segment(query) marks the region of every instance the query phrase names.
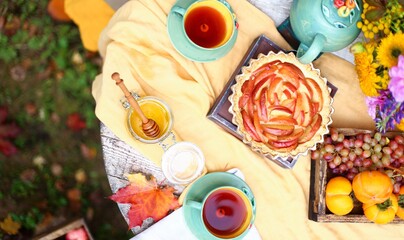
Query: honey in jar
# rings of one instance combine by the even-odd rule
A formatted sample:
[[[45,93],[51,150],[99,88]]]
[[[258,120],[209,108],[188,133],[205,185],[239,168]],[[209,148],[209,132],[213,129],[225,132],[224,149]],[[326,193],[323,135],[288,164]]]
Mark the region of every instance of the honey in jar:
[[[145,135],[142,128],[142,123],[141,119],[136,112],[130,110],[128,117],[128,121],[129,129],[134,137],[145,143],[156,143],[162,140],[168,136],[171,130],[173,121],[172,114],[167,104],[160,100],[156,98],[148,96],[149,97],[139,98],[138,103],[145,116],[150,119],[154,120],[159,127],[160,132],[157,138],[151,138]]]

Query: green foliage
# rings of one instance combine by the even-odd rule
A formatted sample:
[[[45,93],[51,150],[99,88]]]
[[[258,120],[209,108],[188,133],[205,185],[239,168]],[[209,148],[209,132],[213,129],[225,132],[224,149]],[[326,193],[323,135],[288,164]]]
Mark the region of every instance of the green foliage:
[[[2,60],[6,63],[10,63],[13,58],[14,60],[17,56],[17,50],[13,47],[10,45],[9,40],[5,35],[1,34],[0,35],[0,50],[1,48],[0,55],[0,60]]]
[[[34,192],[36,188],[34,184],[30,182],[23,181],[19,179],[14,179],[11,184],[11,190],[10,192],[13,197],[20,198],[26,197],[27,198],[33,195]]]
[[[89,225],[94,227],[91,231],[97,239],[129,239],[131,235],[126,228],[119,229],[111,225],[111,215],[116,216],[120,211],[106,211],[105,204],[113,204],[104,197],[111,194],[102,164],[98,121],[94,113],[95,104],[91,92],[91,84],[95,77],[101,71],[98,54],[88,52],[83,48],[77,26],[72,23],[62,23],[53,21],[46,12],[47,0],[32,1],[20,0],[0,1],[0,21],[4,19],[5,23],[0,29],[0,106],[7,106],[9,110],[9,118],[23,130],[13,142],[18,149],[18,155],[6,158],[0,152],[0,211],[0,222],[5,216],[1,214],[10,213],[15,221],[19,222],[25,230],[34,230],[47,213],[56,216],[63,214],[67,217],[86,217],[89,210],[94,210],[95,218],[88,220]],[[78,132],[71,131],[66,125],[67,117],[73,113],[77,113],[86,121],[86,128]],[[72,209],[72,201],[67,193],[72,189],[78,189],[81,193],[77,210]],[[96,149],[95,159],[90,159],[81,152],[82,145]],[[74,178],[78,169],[83,169],[87,176],[86,182],[79,182]],[[45,160],[39,167],[34,159],[39,156]],[[55,165],[61,167],[61,172],[55,171]],[[7,238],[0,232],[0,239]],[[31,239],[25,235],[23,239]],[[25,175],[27,170],[32,172]]]
[[[11,215],[13,220],[20,223],[23,227],[29,230],[34,230],[37,225],[43,219],[44,215],[39,209],[34,207],[30,211],[25,214],[16,214],[12,213]]]

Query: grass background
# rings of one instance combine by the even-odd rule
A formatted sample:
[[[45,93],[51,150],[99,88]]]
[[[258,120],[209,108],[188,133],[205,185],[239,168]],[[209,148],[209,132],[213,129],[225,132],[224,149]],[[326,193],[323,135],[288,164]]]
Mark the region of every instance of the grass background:
[[[106,178],[100,143],[99,123],[94,114],[94,101],[91,95],[91,85],[95,76],[100,72],[102,61],[97,53],[89,52],[83,48],[77,26],[71,22],[57,22],[50,17],[47,11],[48,0],[29,1],[21,0],[0,1],[0,108],[7,116],[0,124],[0,142],[4,142],[0,149],[0,212],[0,223],[9,216],[20,226],[15,234],[11,234],[0,227],[0,239],[28,239],[55,226],[76,218],[85,218],[95,239],[127,239],[132,236],[116,204],[107,198],[112,194]],[[10,125],[20,129],[16,134],[7,133]],[[10,143],[16,150],[14,154],[4,155],[5,151],[10,151]]]

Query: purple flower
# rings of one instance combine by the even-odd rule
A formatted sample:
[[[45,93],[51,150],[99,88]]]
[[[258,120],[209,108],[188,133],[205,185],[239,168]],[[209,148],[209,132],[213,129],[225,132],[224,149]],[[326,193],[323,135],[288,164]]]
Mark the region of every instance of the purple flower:
[[[379,91],[380,95],[376,97],[366,97],[366,103],[368,107],[368,113],[374,120],[376,117],[376,113],[377,107],[381,108],[388,97],[388,96],[390,93],[389,91],[385,91],[381,90],[383,91]]]
[[[390,81],[388,87],[396,101],[399,102],[403,102],[404,100],[404,55],[400,55],[398,59],[398,63],[397,66],[391,67],[389,71]]]
[[[368,107],[368,113],[375,121],[377,130],[384,133],[389,130],[393,130],[396,124],[400,122],[404,117],[404,102],[397,102],[394,98],[389,90],[380,90],[379,93],[380,95],[376,97],[366,97],[366,103]]]
[[[368,114],[374,119],[376,116],[376,109],[377,105],[383,104],[382,103],[382,101],[377,97],[366,97],[366,104],[368,107]]]

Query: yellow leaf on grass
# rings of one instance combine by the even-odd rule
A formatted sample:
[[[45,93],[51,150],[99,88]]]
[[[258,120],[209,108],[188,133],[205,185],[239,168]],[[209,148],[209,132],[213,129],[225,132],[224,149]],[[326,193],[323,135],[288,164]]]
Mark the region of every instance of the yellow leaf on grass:
[[[12,219],[10,215],[8,215],[7,218],[5,218],[3,222],[0,222],[0,228],[6,232],[7,234],[11,234],[12,235],[17,234],[21,226],[21,224],[17,222],[16,222]]]

